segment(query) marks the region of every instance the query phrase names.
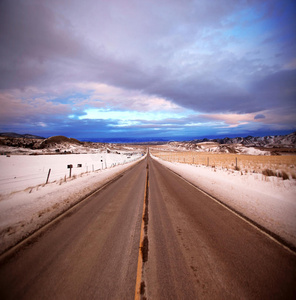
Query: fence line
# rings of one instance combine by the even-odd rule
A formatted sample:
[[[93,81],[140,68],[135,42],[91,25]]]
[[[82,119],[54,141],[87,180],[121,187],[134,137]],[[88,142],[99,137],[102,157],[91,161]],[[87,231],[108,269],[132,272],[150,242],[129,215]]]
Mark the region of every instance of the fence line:
[[[69,169],[67,167],[68,164],[65,161],[64,165],[60,164],[61,167],[52,167],[41,166],[38,172],[31,173],[27,174],[17,174],[22,172],[22,169],[18,167],[15,167],[15,175],[11,174],[9,177],[4,177],[5,173],[4,172],[0,178],[0,194],[4,192],[11,191],[20,190],[25,189],[29,187],[56,181],[68,177],[69,173]],[[85,161],[81,164],[76,164],[78,163],[73,164],[72,172],[71,176],[77,176],[84,173],[95,172],[100,170],[109,168],[129,162],[135,161],[141,157],[140,155],[134,155],[129,159],[125,159],[122,161],[119,160],[117,161],[108,156],[101,159],[104,161],[102,163],[101,160],[95,161],[91,160]],[[77,167],[79,165],[82,167]]]
[[[293,175],[296,171],[296,155],[272,156],[255,155],[239,154],[221,153],[195,152],[175,152],[171,153],[165,152],[156,152],[156,151],[152,154],[166,161],[183,163],[196,165],[200,165],[212,167],[219,167],[227,169],[241,170],[261,173],[263,169],[268,168],[274,170],[284,170]]]

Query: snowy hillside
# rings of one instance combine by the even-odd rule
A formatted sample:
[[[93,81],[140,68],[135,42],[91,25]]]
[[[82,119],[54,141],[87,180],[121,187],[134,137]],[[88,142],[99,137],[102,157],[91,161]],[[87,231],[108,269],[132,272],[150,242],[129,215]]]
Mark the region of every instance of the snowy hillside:
[[[93,154],[107,151],[110,153],[118,153],[126,150],[130,150],[134,152],[142,152],[145,147],[137,146],[127,146],[123,144],[100,143],[88,142],[82,142],[76,139],[72,138],[68,138],[64,136],[55,136],[45,139],[27,138],[31,135],[24,135],[27,137],[8,137],[0,136],[0,154],[29,154],[33,155],[50,154],[87,154],[85,153]]]
[[[234,138],[212,139],[213,140],[205,139],[195,140],[191,141],[177,142],[168,142],[167,144],[154,146],[150,147],[157,151],[192,151],[201,152],[224,153],[244,154],[255,155],[285,154],[287,153],[292,154],[296,154],[296,132],[288,135],[282,136],[253,137],[249,136],[245,138],[241,137]]]
[[[216,142],[209,141],[207,142],[192,143],[190,142],[171,142],[166,145],[162,145],[155,147],[150,147],[154,150],[159,151],[190,151],[201,152],[222,153],[235,153],[239,154],[262,155],[270,155],[270,151],[256,148],[254,147],[247,147],[241,144],[220,144]]]
[[[224,144],[228,145],[233,144],[241,144],[245,146],[262,147],[270,148],[277,147],[281,147],[296,148],[296,132],[287,135],[277,136],[272,136],[256,137],[250,136],[244,137],[228,138],[208,140],[209,139],[195,140],[191,141],[191,143],[196,144],[203,142],[209,142],[209,141],[218,143],[219,144]]]

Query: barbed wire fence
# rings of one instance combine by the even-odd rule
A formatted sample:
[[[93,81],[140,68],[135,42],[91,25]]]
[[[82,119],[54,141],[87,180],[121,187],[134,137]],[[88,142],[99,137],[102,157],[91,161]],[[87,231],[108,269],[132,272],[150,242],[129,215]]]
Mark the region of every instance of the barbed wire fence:
[[[98,171],[107,169],[130,162],[134,161],[140,158],[140,155],[131,155],[127,157],[122,156],[115,159],[111,157],[106,156],[102,156],[97,159],[90,159],[87,161],[77,163],[78,159],[75,163],[73,158],[73,164],[68,164],[67,162],[59,164],[59,166],[49,166],[51,167],[40,166],[39,170],[31,173],[22,173],[21,167],[19,168],[15,167],[15,172],[11,171],[9,175],[5,175],[5,170],[2,169],[2,173],[0,176],[0,194],[6,194],[11,192],[25,190],[25,189],[40,185],[44,185],[48,183],[57,182],[62,180],[66,181],[69,177],[76,177],[84,174]],[[73,166],[70,169],[69,165]],[[10,159],[11,157],[7,158]]]

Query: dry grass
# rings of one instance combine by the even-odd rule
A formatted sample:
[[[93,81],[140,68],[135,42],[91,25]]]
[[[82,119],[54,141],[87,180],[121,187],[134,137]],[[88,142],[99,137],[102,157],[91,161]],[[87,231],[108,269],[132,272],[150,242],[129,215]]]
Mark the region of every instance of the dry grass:
[[[188,152],[152,152],[152,154],[162,159],[167,161],[206,166],[225,169],[230,169],[240,171],[245,173],[249,172],[256,173],[261,173],[267,176],[276,176],[281,177],[284,179],[295,178],[296,155],[269,156],[247,155],[223,153],[194,152]]]
[[[263,175],[268,176],[276,176],[277,175],[276,172],[275,172],[272,170],[268,169],[264,169],[262,172]]]

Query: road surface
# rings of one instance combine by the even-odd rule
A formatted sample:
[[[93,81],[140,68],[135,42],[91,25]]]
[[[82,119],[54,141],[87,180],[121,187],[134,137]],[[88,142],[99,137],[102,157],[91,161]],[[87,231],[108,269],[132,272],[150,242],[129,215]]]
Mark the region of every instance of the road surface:
[[[296,299],[296,255],[273,240],[155,161],[148,157],[123,174],[120,178],[84,201],[68,214],[32,240],[26,247],[22,247],[16,254],[0,262],[0,299],[134,299],[138,297],[150,299]],[[142,252],[146,254],[144,263]],[[145,222],[141,219],[145,214]],[[142,239],[146,240],[145,247]]]

